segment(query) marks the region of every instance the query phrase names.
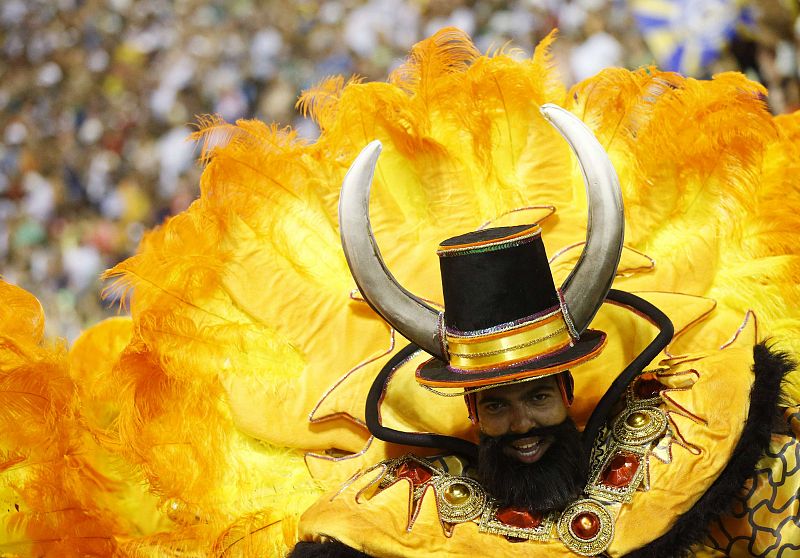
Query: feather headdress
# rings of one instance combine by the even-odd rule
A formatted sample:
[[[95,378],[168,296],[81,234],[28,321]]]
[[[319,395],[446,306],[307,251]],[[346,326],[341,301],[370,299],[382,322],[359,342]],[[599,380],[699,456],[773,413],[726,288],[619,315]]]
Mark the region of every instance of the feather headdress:
[[[796,351],[800,321],[796,213],[800,209],[797,148],[798,116],[772,118],[763,103],[764,89],[735,73],[700,82],[654,69],[605,71],[567,91],[555,73],[548,49],[553,37],[543,40],[530,60],[506,50],[483,56],[462,32],[448,28],[415,46],[409,59],[382,84],[333,77],[304,93],[297,105],[320,126],[321,136],[313,144],[302,141],[290,130],[249,120],[230,125],[215,118],[202,119],[195,137],[203,144],[201,194],[191,207],[145,236],[137,254],[106,273],[130,293],[131,318],[107,321],[88,331],[70,351],[41,345],[41,314],[32,298],[9,286],[2,293],[17,326],[4,328],[2,366],[5,400],[0,416],[6,436],[0,473],[5,491],[27,515],[11,514],[0,549],[26,554],[12,545],[37,544],[35,555],[61,556],[65,540],[87,539],[84,555],[171,556],[178,552],[196,555],[276,555],[294,542],[296,518],[326,486],[398,450],[372,440],[363,423],[363,403],[373,376],[396,346],[394,334],[357,294],[339,244],[336,207],[341,180],[358,151],[374,138],[385,144],[373,186],[371,220],[386,263],[400,282],[422,299],[442,301],[434,251],[441,239],[488,224],[541,222],[557,280],[563,279],[580,252],[586,229],[582,179],[567,147],[538,113],[537,106],[550,101],[570,109],[589,125],[608,151],[623,184],[628,229],[617,286],[630,290],[688,293],[681,332],[670,350],[676,353],[720,347],[754,314],[761,330]],[[384,421],[409,429],[459,433],[469,427],[462,407],[439,402],[435,418],[425,411],[426,394],[403,398],[393,393],[384,402]],[[73,459],[48,465],[19,474],[20,465],[49,457],[55,448]],[[619,337],[634,336],[623,319],[605,330]],[[77,521],[55,509],[88,510]]]

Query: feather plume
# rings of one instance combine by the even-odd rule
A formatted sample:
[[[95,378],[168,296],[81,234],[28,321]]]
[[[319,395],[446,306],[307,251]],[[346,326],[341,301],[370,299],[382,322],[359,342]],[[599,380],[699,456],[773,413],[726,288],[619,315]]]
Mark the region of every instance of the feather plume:
[[[764,89],[735,73],[701,82],[651,68],[634,71],[609,69],[565,92],[550,55],[551,33],[527,60],[506,48],[482,56],[463,32],[447,28],[415,46],[407,60],[383,84],[332,76],[303,93],[297,107],[323,131],[316,143],[303,142],[292,130],[245,119],[229,125],[216,116],[201,117],[193,138],[201,143],[201,199],[145,236],[136,255],[106,272],[117,290],[130,292],[130,318],[107,321],[88,331],[72,348],[42,342],[44,318],[36,299],[19,289],[0,282],[0,425],[7,434],[0,443],[0,496],[9,503],[1,551],[50,556],[280,555],[294,542],[298,515],[324,490],[304,465],[304,453],[361,456],[370,437],[363,427],[363,402],[373,375],[389,356],[390,330],[357,296],[340,247],[337,219],[338,189],[350,163],[365,143],[378,138],[384,146],[374,180],[371,207],[372,224],[387,265],[406,288],[428,301],[442,302],[434,249],[442,239],[514,215],[522,220],[531,206],[547,207],[546,240],[557,279],[565,277],[586,235],[586,206],[582,176],[566,144],[539,114],[538,107],[549,101],[566,107],[586,121],[608,151],[623,184],[627,222],[628,257],[637,256],[616,281],[624,289],[682,292],[716,301],[706,320],[684,331],[671,350],[703,350],[721,345],[753,309],[763,330],[800,351],[799,231],[795,224],[800,201],[800,115],[772,118],[763,104]],[[410,411],[397,407],[397,420],[422,428]],[[359,466],[355,459],[334,462],[342,470]],[[374,443],[369,456],[379,458],[388,449]],[[314,415],[323,399],[329,414]]]
[[[777,184],[791,197],[797,186],[771,172],[774,158],[786,162],[785,150],[790,145],[782,140],[763,102],[764,89],[738,74],[722,74],[709,81],[697,81],[647,69],[632,73],[613,69],[577,87],[572,97],[578,100],[579,114],[586,114],[610,152],[624,187],[627,222],[626,242],[660,263],[649,277],[639,275],[627,282],[628,288],[660,288],[712,297],[722,303],[717,314],[733,311],[742,317],[750,309],[754,310],[768,330],[774,332],[776,313],[783,313],[779,300],[797,300],[793,278],[798,272],[791,259],[763,258],[765,248],[773,255],[793,253],[769,229],[786,229],[790,221],[779,215],[794,204],[771,204]],[[707,338],[710,328],[698,328],[696,337],[706,343],[723,342]]]
[[[323,134],[330,123],[335,119],[339,100],[345,87],[351,87],[362,82],[361,78],[354,76],[347,81],[341,76],[334,76],[324,80],[315,86],[302,92],[296,104],[296,108],[306,117],[316,122]]]
[[[0,289],[17,310],[5,316],[0,341],[0,429],[4,432],[0,444],[0,496],[6,509],[0,531],[0,550],[37,556],[110,556],[116,547],[115,536],[125,530],[116,516],[103,503],[116,487],[93,463],[98,448],[85,433],[75,398],[75,387],[68,374],[67,353],[63,342],[51,344],[41,342],[41,334],[44,318],[38,301],[20,289],[6,283],[0,283]]]
[[[453,74],[461,74],[481,55],[467,35],[457,28],[444,28],[437,32],[434,36],[415,45],[405,63],[389,75],[389,83],[420,97],[424,102],[435,97],[447,86],[448,78]]]
[[[629,248],[654,264],[627,271],[619,280],[623,287],[673,290],[717,298],[723,322],[744,308],[736,292],[754,292],[758,274],[769,273],[777,290],[753,297],[771,327],[778,323],[775,313],[794,273],[791,260],[748,262],[738,247],[745,241],[753,244],[750,255],[763,252],[782,228],[777,221],[764,225],[748,204],[762,197],[761,210],[772,214],[777,197],[758,186],[770,160],[789,157],[761,100],[763,90],[737,75],[724,74],[706,83],[649,68],[635,72],[608,70],[566,92],[555,72],[549,51],[553,35],[541,43],[530,60],[516,60],[506,48],[482,57],[462,32],[448,28],[419,44],[385,84],[333,77],[304,92],[297,106],[323,130],[316,144],[300,143],[290,131],[248,120],[230,126],[214,118],[203,120],[195,138],[201,141],[206,163],[199,202],[146,237],[139,254],[108,272],[133,289],[134,336],[117,367],[114,380],[121,396],[118,432],[122,454],[145,471],[152,490],[162,498],[186,503],[220,530],[227,516],[241,517],[214,540],[221,550],[272,517],[223,499],[213,488],[239,473],[231,457],[242,453],[241,432],[256,436],[271,449],[285,444],[300,449],[339,447],[348,438],[357,452],[359,440],[333,428],[336,438],[295,419],[313,409],[320,394],[386,344],[386,332],[378,317],[349,300],[353,286],[340,251],[336,220],[337,189],[351,160],[365,143],[378,138],[385,144],[373,184],[372,219],[378,242],[391,271],[411,291],[434,302],[442,300],[431,256],[441,239],[537,203],[557,208],[557,218],[545,223],[551,253],[582,242],[586,224],[583,182],[566,145],[538,114],[538,106],[549,101],[568,106],[593,128],[615,163],[625,190]],[[354,389],[342,411],[359,419],[365,387],[357,374],[345,383]],[[715,339],[683,334],[684,343],[713,344]],[[275,408],[259,420],[260,407],[242,396]],[[711,266],[686,273],[697,258]],[[557,275],[569,271],[557,260]]]

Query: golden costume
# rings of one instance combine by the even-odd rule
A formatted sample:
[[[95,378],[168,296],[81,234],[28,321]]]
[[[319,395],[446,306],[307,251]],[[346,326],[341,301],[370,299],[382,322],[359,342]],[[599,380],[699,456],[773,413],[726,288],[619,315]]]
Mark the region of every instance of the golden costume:
[[[204,143],[201,197],[187,210],[146,235],[137,254],[109,271],[121,290],[130,290],[130,316],[107,320],[87,330],[71,347],[42,339],[44,318],[36,298],[14,286],[2,283],[0,366],[2,556],[281,556],[299,540],[333,537],[360,549],[367,530],[375,556],[529,554],[533,545],[557,557],[575,552],[558,535],[558,516],[546,537],[493,530],[488,497],[475,518],[443,516],[440,496],[464,470],[438,468],[423,451],[423,468],[431,476],[416,495],[409,479],[395,477],[409,449],[376,440],[365,427],[364,402],[374,376],[404,344],[357,293],[341,248],[336,217],[339,185],[358,151],[375,138],[384,143],[373,186],[371,217],[376,239],[394,276],[421,299],[442,302],[434,249],[442,239],[484,225],[541,224],[555,279],[563,280],[579,255],[586,228],[582,178],[569,149],[536,110],[543,103],[559,104],[586,122],[610,156],[622,186],[626,220],[625,245],[613,287],[635,293],[662,309],[675,325],[675,337],[638,380],[663,384],[652,397],[627,394],[614,415],[625,420],[642,409],[665,422],[654,439],[630,445],[639,465],[616,501],[603,489],[615,423],[599,438],[592,487],[614,523],[608,554],[621,557],[672,532],[681,514],[694,508],[733,461],[759,401],[750,400],[753,354],[769,363],[778,357],[753,345],[767,337],[774,347],[795,355],[800,347],[800,227],[800,114],[772,117],[764,106],[764,88],[732,72],[704,82],[652,69],[605,71],[567,91],[552,68],[546,38],[530,60],[509,49],[481,56],[463,33],[446,29],[419,44],[385,84],[331,78],[304,94],[298,104],[322,129],[317,142],[303,143],[292,131],[254,121],[204,120],[196,136]],[[788,372],[778,398],[785,427],[772,435],[769,449],[695,551],[701,556],[790,556],[799,552],[800,375]],[[608,336],[604,353],[575,370],[574,420],[582,427],[617,374],[654,336],[654,326],[622,305],[606,304],[591,324]],[[472,440],[475,435],[461,398],[444,398],[419,388],[413,377],[419,354],[393,375],[381,405],[382,424],[404,431],[441,433]]]

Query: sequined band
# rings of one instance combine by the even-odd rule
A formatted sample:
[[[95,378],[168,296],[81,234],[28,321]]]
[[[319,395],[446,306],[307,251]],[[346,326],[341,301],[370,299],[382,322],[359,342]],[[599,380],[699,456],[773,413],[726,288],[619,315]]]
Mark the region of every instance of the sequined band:
[[[450,246],[440,246],[436,253],[440,257],[447,257],[486,252],[515,247],[531,242],[536,238],[541,236],[541,228],[537,225],[517,234],[502,238],[481,242]]]
[[[573,339],[576,340],[579,338],[579,333],[575,327],[573,322],[571,316],[561,289],[557,289],[558,296],[561,310],[569,332]]]
[[[445,323],[444,315],[444,311],[439,311],[437,318],[437,334],[440,347],[443,355],[449,355],[449,348],[447,344],[446,330]]]
[[[522,362],[569,347],[573,343],[562,314],[558,312],[543,319],[512,330],[473,337],[459,337],[447,333],[447,344],[449,351],[451,367],[463,370],[482,370],[515,361]]]
[[[558,315],[563,309],[559,306],[553,306],[540,312],[512,321],[503,323],[487,328],[475,330],[464,331],[449,327],[446,328],[446,333],[455,337],[462,337],[466,338],[473,337],[479,337],[483,338],[492,334],[505,332],[511,330],[516,330],[525,326],[538,324],[549,318]]]

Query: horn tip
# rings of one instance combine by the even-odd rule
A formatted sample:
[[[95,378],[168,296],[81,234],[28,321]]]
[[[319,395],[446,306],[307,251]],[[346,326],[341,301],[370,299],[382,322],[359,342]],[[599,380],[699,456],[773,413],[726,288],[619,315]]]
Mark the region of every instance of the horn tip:
[[[554,114],[558,112],[567,112],[565,109],[553,103],[546,103],[541,105],[539,110],[543,117],[544,117],[548,120],[551,120]]]
[[[382,144],[380,140],[374,140],[367,144],[367,146],[362,151],[369,154],[369,155],[377,157],[381,153],[382,149]]]

